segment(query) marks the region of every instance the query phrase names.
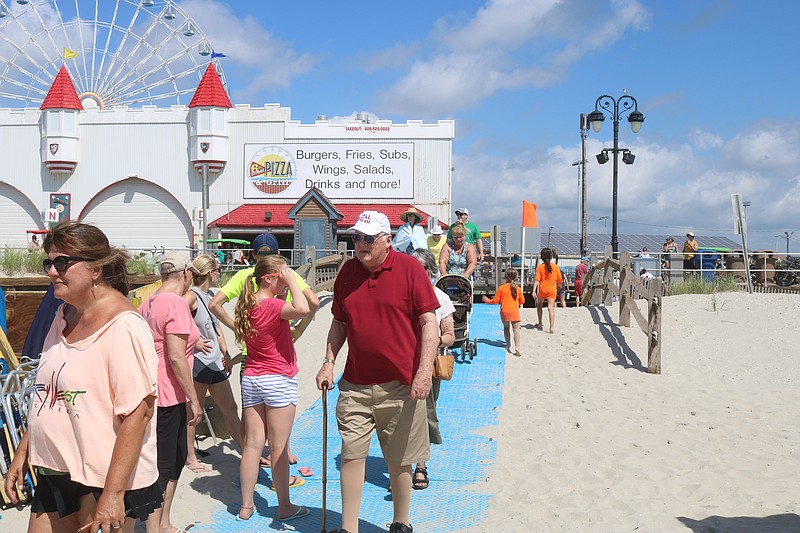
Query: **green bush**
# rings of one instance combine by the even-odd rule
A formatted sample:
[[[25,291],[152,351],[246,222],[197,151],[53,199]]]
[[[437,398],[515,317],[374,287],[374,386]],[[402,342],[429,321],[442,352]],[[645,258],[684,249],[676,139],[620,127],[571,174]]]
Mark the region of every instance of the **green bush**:
[[[28,252],[27,250],[5,246],[0,261],[0,269],[8,276],[12,276],[23,272],[25,261],[25,256]]]
[[[44,275],[43,265],[43,261],[48,255],[42,250],[36,250],[34,251],[27,251],[23,257],[23,268],[25,272],[35,274]]]
[[[156,261],[154,257],[142,253],[137,256],[132,258],[127,264],[127,270],[129,274],[138,275],[153,275],[156,271]]]
[[[674,283],[669,286],[669,295],[692,294],[712,294],[722,292],[733,292],[738,290],[738,285],[732,276],[723,276],[712,281],[708,281],[698,276],[691,276],[678,283]]]

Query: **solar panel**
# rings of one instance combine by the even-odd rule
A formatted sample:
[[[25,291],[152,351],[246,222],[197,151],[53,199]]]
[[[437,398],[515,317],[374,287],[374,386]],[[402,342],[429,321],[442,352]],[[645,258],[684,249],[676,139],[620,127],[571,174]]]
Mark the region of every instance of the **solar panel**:
[[[638,235],[620,234],[618,237],[619,251],[636,253],[647,247],[650,252],[660,253],[666,239],[666,235]],[[577,233],[551,233],[548,237],[547,233],[541,233],[541,247],[548,247],[556,249],[559,255],[570,256],[580,255],[580,241],[581,235]],[[707,248],[721,248],[740,249],[742,245],[726,237],[714,236],[705,236],[697,239],[700,249]],[[610,245],[611,235],[607,234],[587,234],[588,253],[603,254],[605,245]],[[506,240],[507,234],[504,230],[501,234],[501,255],[507,255]],[[484,239],[484,250],[488,252],[491,248],[490,239]],[[676,240],[679,250],[682,250],[683,240]]]

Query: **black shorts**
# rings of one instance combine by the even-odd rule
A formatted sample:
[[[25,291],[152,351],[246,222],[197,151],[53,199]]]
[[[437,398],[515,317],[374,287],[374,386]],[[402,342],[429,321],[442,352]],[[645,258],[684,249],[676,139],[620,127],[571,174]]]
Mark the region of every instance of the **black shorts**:
[[[160,481],[162,493],[166,488],[167,482],[173,480],[177,481],[188,457],[187,430],[187,411],[185,402],[173,406],[157,408],[157,461]]]
[[[215,370],[208,367],[200,360],[196,357],[194,357],[193,368],[193,379],[199,383],[208,384],[215,384],[227,380],[229,376],[228,373],[223,370]]]
[[[46,475],[39,473],[38,480],[31,508],[32,513],[45,513],[58,512],[60,517],[65,517],[77,512],[80,507],[80,500],[84,495],[92,494],[98,502],[104,489],[86,486],[71,480],[70,474],[52,475]],[[148,487],[126,491],[124,495],[124,503],[127,516],[145,521],[151,513],[162,505],[163,495],[158,482]]]

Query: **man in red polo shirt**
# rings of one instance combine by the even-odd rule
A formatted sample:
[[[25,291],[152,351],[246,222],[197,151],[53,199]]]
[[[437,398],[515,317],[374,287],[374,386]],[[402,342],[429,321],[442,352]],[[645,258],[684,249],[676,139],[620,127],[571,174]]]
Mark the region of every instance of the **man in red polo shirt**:
[[[356,533],[365,471],[372,433],[377,431],[383,455],[389,470],[393,502],[393,520],[389,532],[411,533],[409,514],[412,485],[412,465],[430,458],[425,400],[430,392],[433,363],[438,343],[438,329],[434,311],[439,305],[427,274],[415,258],[392,250],[391,229],[386,214],[374,211],[364,211],[354,227],[355,258],[345,264],[336,278],[332,308],[333,320],[328,334],[325,359],[316,379],[321,390],[323,382],[333,383],[335,358],[346,340],[349,347],[343,376],[339,383],[340,395],[336,413],[342,444],[340,477],[342,497],[342,532]]]

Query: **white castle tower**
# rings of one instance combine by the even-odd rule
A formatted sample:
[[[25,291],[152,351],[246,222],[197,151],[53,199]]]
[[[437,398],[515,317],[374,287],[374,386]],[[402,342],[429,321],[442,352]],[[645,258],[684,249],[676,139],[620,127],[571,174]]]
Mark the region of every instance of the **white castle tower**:
[[[228,140],[228,109],[232,107],[229,97],[222,84],[214,65],[210,62],[189,105],[190,111],[190,158],[196,169],[200,170],[207,164],[209,172],[221,172],[228,160],[229,151]]]
[[[62,66],[54,80],[52,85],[40,108],[43,116],[41,134],[42,141],[41,150],[42,161],[52,174],[70,174],[75,168],[78,161],[78,116],[83,107],[66,68]]]

